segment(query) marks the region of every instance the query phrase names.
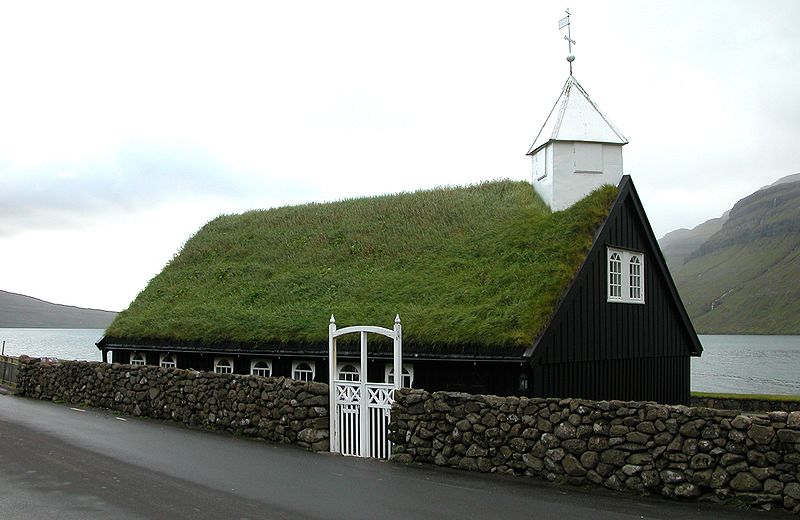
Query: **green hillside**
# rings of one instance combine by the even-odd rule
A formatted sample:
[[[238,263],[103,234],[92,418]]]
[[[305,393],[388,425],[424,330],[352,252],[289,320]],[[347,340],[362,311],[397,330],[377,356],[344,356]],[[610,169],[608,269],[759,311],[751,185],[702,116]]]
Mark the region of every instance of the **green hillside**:
[[[333,312],[339,324],[391,324],[396,313],[402,315],[407,345],[419,340],[445,347],[468,344],[515,347],[528,346],[540,331],[585,255],[617,192],[613,187],[602,188],[568,210],[551,214],[527,182],[498,181],[469,186],[256,211],[220,217],[205,225],[106,331],[114,339],[184,340],[209,344],[228,342],[265,343],[327,343],[327,321]]]
[[[673,262],[671,270],[679,291],[695,327],[700,333],[761,334],[800,334],[800,182],[779,183],[760,190],[738,202],[731,211],[728,221],[715,233],[685,258],[683,263]],[[662,243],[662,247],[668,250],[669,244]]]

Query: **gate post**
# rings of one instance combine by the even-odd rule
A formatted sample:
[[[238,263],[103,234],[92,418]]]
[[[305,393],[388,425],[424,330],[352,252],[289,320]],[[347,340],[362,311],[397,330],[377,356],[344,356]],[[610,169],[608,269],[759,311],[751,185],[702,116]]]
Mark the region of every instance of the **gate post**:
[[[336,340],[334,336],[336,329],[336,322],[332,313],[329,323],[329,354],[328,358],[329,362],[329,452],[339,452],[339,433],[336,427],[336,387],[335,383],[336,361],[337,352],[336,351]]]
[[[359,385],[361,396],[360,403],[360,419],[361,433],[359,437],[360,443],[360,457],[369,457],[373,455],[370,452],[370,439],[367,432],[369,432],[370,416],[368,407],[369,399],[369,392],[367,388],[367,331],[360,331],[360,364]]]
[[[393,361],[394,373],[394,388],[397,389],[401,388],[402,384],[402,327],[399,315],[397,313],[394,323]]]

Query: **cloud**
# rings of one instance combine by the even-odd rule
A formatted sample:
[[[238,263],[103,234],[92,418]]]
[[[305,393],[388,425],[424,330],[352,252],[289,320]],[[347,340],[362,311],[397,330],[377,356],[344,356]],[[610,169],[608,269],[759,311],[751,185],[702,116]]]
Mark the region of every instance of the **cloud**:
[[[79,226],[97,217],[140,211],[176,199],[231,198],[244,197],[248,194],[251,182],[246,176],[239,175],[219,159],[200,148],[189,145],[148,142],[131,142],[105,157],[78,162],[62,161],[31,165],[0,164],[0,204],[3,214],[0,224],[0,235],[7,236],[25,230],[41,228],[58,228]]]

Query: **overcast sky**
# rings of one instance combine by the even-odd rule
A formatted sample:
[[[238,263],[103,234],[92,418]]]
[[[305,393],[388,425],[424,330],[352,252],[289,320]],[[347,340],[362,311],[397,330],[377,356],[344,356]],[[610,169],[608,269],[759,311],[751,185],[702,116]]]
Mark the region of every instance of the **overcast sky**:
[[[222,213],[503,178],[530,179],[530,158],[525,156],[568,75],[566,43],[556,25],[566,7],[571,8],[576,77],[630,142],[624,149],[625,172],[633,177],[657,236],[716,217],[752,191],[800,169],[800,2],[711,1],[631,2],[375,2],[357,2],[52,2],[5,2],[0,13],[0,288],[70,305],[122,310],[202,224]]]

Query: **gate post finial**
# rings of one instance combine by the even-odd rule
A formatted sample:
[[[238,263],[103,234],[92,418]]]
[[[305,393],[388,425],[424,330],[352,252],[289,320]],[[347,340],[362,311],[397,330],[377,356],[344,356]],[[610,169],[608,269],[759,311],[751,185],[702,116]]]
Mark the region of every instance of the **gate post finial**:
[[[332,314],[330,319],[329,322],[331,323],[335,323],[335,319],[333,314]]]
[[[397,314],[394,322],[395,324],[399,324],[401,322],[399,314]]]

